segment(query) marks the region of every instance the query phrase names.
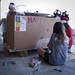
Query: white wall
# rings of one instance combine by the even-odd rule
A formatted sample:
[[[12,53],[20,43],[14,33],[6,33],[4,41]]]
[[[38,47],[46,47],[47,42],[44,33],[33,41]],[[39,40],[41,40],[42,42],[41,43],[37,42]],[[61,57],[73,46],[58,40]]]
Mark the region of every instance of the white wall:
[[[55,9],[57,9],[61,10],[61,12],[65,11],[66,9],[68,11],[70,18],[70,22],[69,22],[71,27],[74,28],[75,28],[75,20],[74,22],[75,18],[75,8],[74,7],[75,3],[74,5],[75,1],[73,0],[2,0],[1,3],[1,18],[7,17],[6,16],[6,15],[8,11],[8,6],[10,2],[13,2],[17,5],[15,6],[22,5],[21,7],[21,11],[23,11],[24,10],[25,11],[34,12],[38,10],[40,13],[47,13],[52,14]],[[22,9],[23,7],[23,10]]]

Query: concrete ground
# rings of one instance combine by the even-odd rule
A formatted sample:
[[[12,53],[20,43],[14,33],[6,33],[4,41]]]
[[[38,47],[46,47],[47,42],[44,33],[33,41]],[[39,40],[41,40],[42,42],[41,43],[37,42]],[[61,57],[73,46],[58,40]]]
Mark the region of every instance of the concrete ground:
[[[6,54],[6,52],[2,52],[4,48],[3,47],[2,41],[0,37],[0,51],[1,49],[0,54],[0,75],[74,75],[75,73],[75,54],[68,54],[68,57],[66,62],[65,65],[61,66],[52,66],[47,64],[42,61],[40,65],[38,67],[34,68],[30,67],[29,65],[31,61],[32,58],[34,57],[38,57],[38,55],[37,51],[31,51],[27,52],[29,53],[27,57],[19,57],[16,55],[14,54],[16,53],[11,53],[7,52]],[[75,45],[75,41],[72,49],[74,52]]]

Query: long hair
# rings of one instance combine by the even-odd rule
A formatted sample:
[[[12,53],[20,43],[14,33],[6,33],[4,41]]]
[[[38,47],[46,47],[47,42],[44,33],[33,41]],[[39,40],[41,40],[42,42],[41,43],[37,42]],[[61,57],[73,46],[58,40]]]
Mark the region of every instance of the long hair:
[[[54,25],[53,29],[53,33],[55,33],[56,41],[59,43],[64,43],[65,37],[65,29],[64,25],[60,22],[56,22]]]

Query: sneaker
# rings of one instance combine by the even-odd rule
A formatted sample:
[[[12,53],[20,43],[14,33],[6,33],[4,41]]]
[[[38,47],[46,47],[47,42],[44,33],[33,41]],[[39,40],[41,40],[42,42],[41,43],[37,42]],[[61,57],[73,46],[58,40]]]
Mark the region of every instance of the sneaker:
[[[32,57],[31,66],[34,68],[40,65],[41,63],[41,61],[36,57],[34,57],[33,59]]]

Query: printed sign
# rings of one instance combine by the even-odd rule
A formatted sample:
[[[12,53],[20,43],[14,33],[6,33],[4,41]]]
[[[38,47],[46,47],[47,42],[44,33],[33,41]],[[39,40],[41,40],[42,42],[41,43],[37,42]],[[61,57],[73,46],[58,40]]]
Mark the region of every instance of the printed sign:
[[[15,23],[15,31],[26,31],[26,17],[24,16],[15,16],[16,21],[15,19],[16,22]]]

